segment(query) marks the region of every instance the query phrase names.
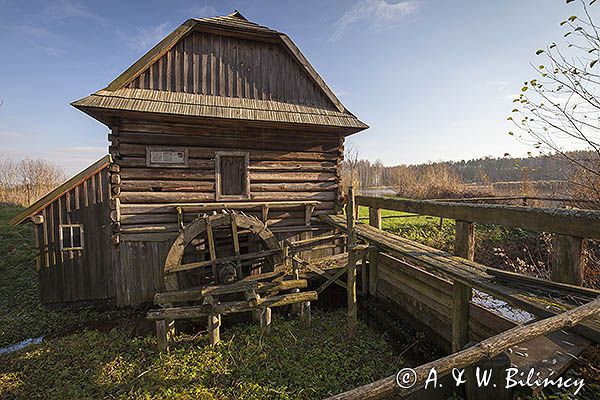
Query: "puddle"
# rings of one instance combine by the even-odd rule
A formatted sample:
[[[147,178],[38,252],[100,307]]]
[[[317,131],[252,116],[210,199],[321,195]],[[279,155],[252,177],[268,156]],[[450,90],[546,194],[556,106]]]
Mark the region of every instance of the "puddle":
[[[39,344],[43,341],[43,337],[39,337],[37,338],[30,338],[22,341],[18,343],[14,344],[1,348],[0,349],[0,355],[3,355],[11,353],[22,349],[34,344]]]
[[[521,310],[513,307],[504,301],[497,299],[486,293],[475,290],[473,292],[472,302],[492,311],[514,322],[521,323],[525,323],[533,320],[535,316],[526,311]]]

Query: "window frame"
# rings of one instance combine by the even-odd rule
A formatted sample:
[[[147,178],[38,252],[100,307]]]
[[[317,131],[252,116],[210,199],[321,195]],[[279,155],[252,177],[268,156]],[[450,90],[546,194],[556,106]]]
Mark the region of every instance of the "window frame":
[[[152,146],[146,146],[146,166],[152,168],[188,168],[189,162],[188,152],[188,148],[174,147]],[[152,163],[151,158],[151,152],[156,152],[160,151],[183,152],[184,154],[184,162],[180,164],[158,163]]]
[[[61,251],[69,251],[84,250],[84,228],[82,224],[59,224],[59,235],[60,247]],[[73,246],[73,228],[79,228],[80,232],[80,246],[77,247]],[[69,228],[70,232],[71,240],[71,247],[64,247],[64,238],[63,229]]]
[[[216,200],[245,200],[250,199],[250,183],[249,160],[249,152],[239,151],[217,151],[215,154],[215,186]],[[221,160],[224,157],[243,157],[244,161],[245,179],[245,190],[243,194],[237,195],[226,195],[222,194]]]

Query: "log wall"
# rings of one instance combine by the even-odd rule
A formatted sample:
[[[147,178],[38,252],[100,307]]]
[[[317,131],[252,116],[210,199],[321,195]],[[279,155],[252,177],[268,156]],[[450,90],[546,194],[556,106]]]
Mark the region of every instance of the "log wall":
[[[42,303],[83,303],[114,299],[115,295],[114,275],[112,266],[114,253],[111,243],[111,226],[109,216],[109,197],[110,193],[108,168],[105,168],[47,205],[40,213],[43,217],[44,223],[35,225],[35,234],[38,253],[36,258],[39,280],[39,293]],[[60,224],[83,224],[83,250],[62,251],[60,245]]]
[[[343,137],[333,133],[255,128],[205,126],[177,124],[152,124],[123,119],[110,135],[110,152],[113,158],[113,190],[119,201],[116,224],[120,243],[120,265],[117,265],[117,304],[122,305],[136,305],[150,300],[161,284],[164,259],[170,245],[179,232],[177,204],[216,202],[215,177],[215,152],[220,151],[249,151],[250,199],[239,200],[245,203],[257,203],[257,208],[243,212],[265,219],[262,203],[316,201],[307,224],[305,207],[301,205],[272,208],[267,213],[267,225],[279,239],[299,240],[332,233],[332,228],[318,220],[319,215],[333,213],[340,209],[341,200],[340,183],[340,167],[343,151]],[[161,146],[188,150],[188,165],[184,168],[159,168],[146,166],[146,146]],[[184,206],[183,223],[187,224],[197,217],[203,210],[186,211]]]

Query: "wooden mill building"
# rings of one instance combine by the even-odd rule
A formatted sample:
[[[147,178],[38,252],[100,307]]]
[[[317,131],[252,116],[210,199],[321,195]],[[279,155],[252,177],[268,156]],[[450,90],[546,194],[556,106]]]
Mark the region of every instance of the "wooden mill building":
[[[109,154],[38,201],[13,219],[13,224],[31,220],[35,225],[41,298],[43,302],[58,304],[113,303],[118,306],[134,306],[151,301],[154,294],[164,289],[165,259],[174,242],[192,220],[207,214],[235,211],[259,218],[280,241],[287,238],[298,239],[330,233],[331,229],[319,223],[317,216],[341,211],[340,167],[345,137],[368,127],[346,109],[287,35],[246,20],[238,11],[228,16],[187,20],[106,87],[71,104],[109,127]],[[192,240],[197,262],[233,252],[238,255],[253,252],[260,246],[251,234],[240,233],[240,244],[208,249],[202,236]],[[217,244],[225,231],[207,232]],[[210,269],[202,276],[187,279],[210,280]],[[250,265],[245,273],[253,273]]]

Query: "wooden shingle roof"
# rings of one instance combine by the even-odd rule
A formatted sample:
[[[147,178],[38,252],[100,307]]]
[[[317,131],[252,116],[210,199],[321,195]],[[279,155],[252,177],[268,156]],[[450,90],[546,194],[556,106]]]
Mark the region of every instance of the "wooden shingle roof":
[[[237,11],[229,15],[209,18],[190,19],[166,37],[102,90],[71,104],[100,120],[99,116],[103,110],[118,111],[129,111],[195,117],[217,118],[265,122],[302,124],[345,128],[349,132],[356,132],[369,127],[347,110],[288,36],[282,33],[249,21]],[[304,104],[277,98],[269,100],[226,95],[219,93],[192,93],[160,88],[135,85],[157,62],[173,52],[176,46],[195,32],[222,35],[280,46],[306,78],[328,104]],[[295,79],[290,76],[279,77],[274,79]]]
[[[268,100],[263,100],[194,94],[143,89],[135,89],[125,88],[114,91],[102,90],[73,103],[75,107],[88,109],[93,108],[178,115],[183,116],[235,119],[264,122],[295,123],[311,125],[322,125],[361,130],[369,127],[351,114],[327,109]]]

